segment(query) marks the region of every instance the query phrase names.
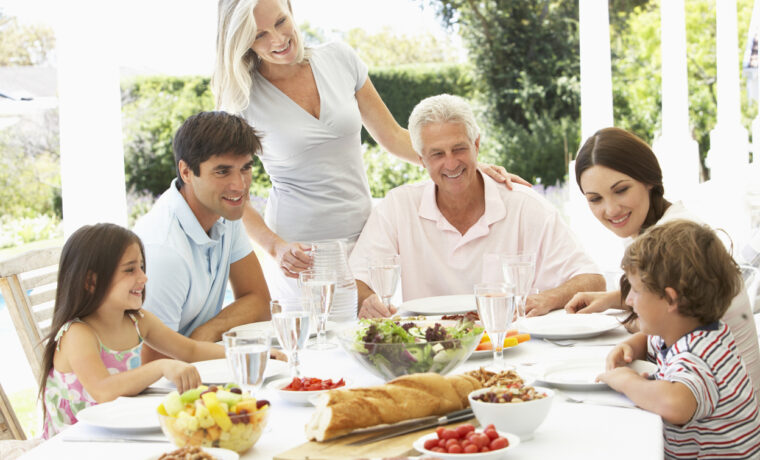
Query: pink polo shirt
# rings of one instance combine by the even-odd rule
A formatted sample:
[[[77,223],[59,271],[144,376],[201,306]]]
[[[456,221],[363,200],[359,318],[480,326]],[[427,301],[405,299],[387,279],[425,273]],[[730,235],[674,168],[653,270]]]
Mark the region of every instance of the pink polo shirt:
[[[368,284],[367,257],[377,254],[399,254],[401,259],[401,278],[404,301],[423,297],[472,293],[474,284],[502,279],[501,268],[495,257],[484,264],[484,255],[536,252],[536,275],[533,287],[542,290],[553,288],[580,274],[599,273],[599,269],[584,252],[581,245],[553,206],[529,187],[514,185],[512,191],[483,175],[485,187],[485,213],[463,236],[447,221],[438,208],[435,197],[435,184],[431,181],[401,186],[389,192],[383,201],[374,208],[349,259],[354,277]]]

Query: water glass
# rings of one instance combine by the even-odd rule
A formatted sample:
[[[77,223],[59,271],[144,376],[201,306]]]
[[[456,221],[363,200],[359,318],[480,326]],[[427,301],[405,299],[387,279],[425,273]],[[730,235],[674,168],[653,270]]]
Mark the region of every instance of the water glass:
[[[370,285],[371,289],[380,297],[385,307],[390,308],[391,303],[391,299],[395,292],[399,281],[401,268],[399,255],[393,255],[389,256],[378,256],[370,257],[368,261],[368,270]]]
[[[494,359],[494,365],[499,371],[505,368],[503,357],[503,346],[507,331],[512,323],[515,312],[515,303],[514,286],[506,283],[483,283],[474,285],[477,309],[481,320],[491,341]]]
[[[269,358],[270,346],[270,335],[268,330],[243,330],[225,332],[222,337],[225,349],[227,362],[235,383],[252,394],[261,387]]]
[[[299,352],[303,347],[310,330],[310,320],[309,301],[304,298],[288,298],[270,301],[270,310],[272,318],[272,324],[279,342],[288,359],[292,377],[301,377],[300,369]]]
[[[312,269],[303,271],[299,275],[299,283],[304,297],[308,300],[310,312],[317,325],[317,338],[316,342],[310,345],[308,349],[321,350],[325,350],[335,348],[335,344],[327,343],[326,336],[326,327],[327,321],[332,305],[337,282],[337,276],[335,271],[323,269]]]
[[[519,254],[501,255],[501,261],[504,281],[514,286],[514,294],[516,298],[516,322],[524,319],[526,315],[526,300],[531,291],[533,285],[535,270],[535,253],[517,253]]]

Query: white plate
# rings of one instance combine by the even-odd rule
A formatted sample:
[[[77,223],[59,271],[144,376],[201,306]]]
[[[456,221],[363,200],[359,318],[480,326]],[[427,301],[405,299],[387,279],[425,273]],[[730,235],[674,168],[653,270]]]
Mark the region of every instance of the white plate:
[[[158,405],[163,401],[163,397],[142,397],[130,398],[122,397],[112,401],[95,405],[85,408],[77,413],[77,420],[91,425],[116,431],[141,432],[160,430],[157,410]]]
[[[474,350],[468,359],[474,359],[493,358],[493,350]],[[509,347],[503,349],[504,353],[508,353],[510,350],[518,348],[519,344],[515,346]]]
[[[605,371],[605,364],[604,359],[593,359],[591,360],[579,360],[567,362],[550,364],[546,366],[541,373],[537,376],[538,380],[558,389],[585,391],[609,389],[607,384],[595,381],[596,377]]]
[[[405,302],[398,309],[411,312],[418,314],[431,315],[437,315],[456,314],[463,313],[477,309],[474,295],[471,294],[467,295],[454,295],[420,298]]]
[[[241,325],[230,329],[230,331],[261,331],[268,330],[273,339],[273,343],[278,343],[274,328],[269,320]],[[328,320],[326,324],[326,332],[330,332],[339,329],[340,324],[334,321]],[[316,325],[312,324],[310,327],[310,337],[315,337],[317,334]]]
[[[239,460],[239,454],[236,452],[228,449],[207,447],[202,447],[202,450],[211,455],[215,458],[219,460]],[[179,448],[172,448],[168,450],[165,449],[156,454],[149,456],[144,460],[158,460],[163,453],[167,453],[172,452]]]
[[[497,431],[500,436],[507,438],[509,445],[505,448],[490,452],[466,454],[457,454],[441,453],[430,451],[424,448],[424,443],[429,439],[433,439],[437,438],[437,434],[433,433],[420,437],[413,443],[413,447],[420,453],[442,459],[449,459],[453,460],[458,459],[479,459],[477,460],[499,459],[519,446],[520,442],[520,438],[515,434]]]
[[[208,385],[217,384],[225,384],[234,381],[231,373],[227,364],[226,359],[209,360],[192,363],[198,370],[202,383]],[[267,366],[264,374],[264,378],[288,372],[289,370],[288,363],[283,361],[272,359],[268,359]],[[171,388],[175,388],[174,384],[164,377],[163,377],[150,387]]]
[[[567,314],[563,312],[556,314],[551,314],[544,316],[526,318],[521,320],[520,331],[529,333],[534,338],[563,339],[573,339],[593,337],[621,326],[620,322],[613,316],[601,314]]]
[[[271,390],[275,391],[281,399],[295,404],[310,405],[315,401],[317,396],[329,390],[305,391],[293,391],[281,390],[293,381],[291,377],[271,381],[267,387]],[[337,388],[339,389],[348,388],[345,384],[344,386]]]

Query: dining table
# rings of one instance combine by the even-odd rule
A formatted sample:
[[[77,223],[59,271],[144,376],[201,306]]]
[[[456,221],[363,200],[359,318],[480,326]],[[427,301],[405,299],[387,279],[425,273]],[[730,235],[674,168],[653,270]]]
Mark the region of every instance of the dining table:
[[[663,458],[663,423],[658,415],[639,409],[627,398],[602,385],[590,387],[555,389],[555,396],[549,414],[530,439],[524,441],[503,457],[509,459],[630,459],[643,460]],[[95,458],[147,460],[176,449],[159,431],[125,435],[79,422],[21,456],[25,460],[61,458]],[[614,346],[629,335],[621,326],[593,337],[559,341],[534,338],[504,351],[504,367],[514,369],[528,382],[536,380],[535,385],[547,386],[540,381],[547,366],[577,362],[584,363],[597,363],[602,370],[605,357]],[[239,458],[247,460],[276,459],[281,454],[307,442],[304,428],[315,410],[312,405],[299,405],[284,400],[268,385],[274,377],[269,377],[255,397],[271,402],[268,424],[257,443]],[[368,371],[338,345],[330,350],[302,350],[301,355],[302,375],[326,378],[344,378],[349,387],[380,385],[384,381]],[[484,367],[493,371],[494,365],[492,357],[479,353],[453,370],[452,375]],[[406,456],[420,456],[410,444]],[[419,432],[419,436],[432,432],[432,428]],[[338,344],[335,335],[330,335],[330,342]],[[146,396],[130,398],[135,403]],[[356,457],[369,458],[363,452]]]

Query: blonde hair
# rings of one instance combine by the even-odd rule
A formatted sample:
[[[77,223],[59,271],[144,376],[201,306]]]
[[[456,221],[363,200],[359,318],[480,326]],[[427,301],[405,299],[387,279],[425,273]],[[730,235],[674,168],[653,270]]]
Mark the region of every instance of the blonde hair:
[[[251,48],[256,36],[257,28],[253,11],[259,0],[218,0],[218,21],[216,45],[217,50],[214,70],[211,80],[211,89],[214,94],[217,109],[233,113],[240,113],[248,107],[253,73],[259,66],[260,58]],[[293,28],[297,43],[296,63],[301,63],[307,56],[300,31],[294,21]],[[292,19],[292,8],[289,0],[279,0],[282,4],[286,5]]]

